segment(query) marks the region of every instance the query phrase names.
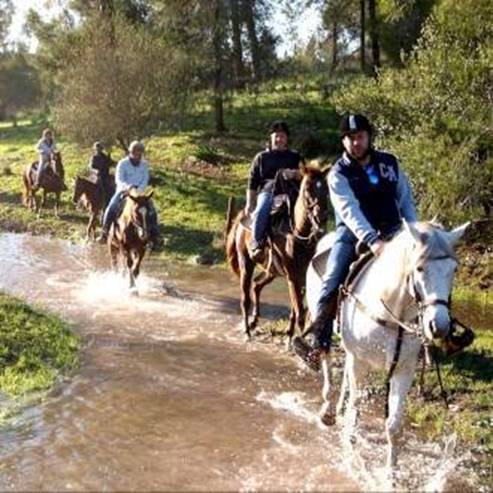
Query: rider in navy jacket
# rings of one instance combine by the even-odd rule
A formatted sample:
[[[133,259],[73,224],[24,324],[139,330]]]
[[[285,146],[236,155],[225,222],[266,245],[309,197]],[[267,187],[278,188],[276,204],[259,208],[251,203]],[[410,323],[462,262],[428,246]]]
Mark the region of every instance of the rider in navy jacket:
[[[415,222],[417,218],[409,180],[399,166],[396,158],[391,154],[374,150],[372,146],[372,128],[366,117],[356,114],[350,114],[343,117],[340,128],[340,134],[345,151],[332,168],[328,176],[330,198],[335,213],[336,237],[327,261],[327,265],[317,306],[317,313],[314,321],[309,330],[314,336],[313,345],[297,337],[294,346],[297,353],[304,357],[317,355],[322,350],[329,351],[338,289],[347,275],[351,263],[355,258],[355,247],[358,241],[365,243],[377,256],[384,246],[383,239],[399,229],[403,218],[410,222]]]

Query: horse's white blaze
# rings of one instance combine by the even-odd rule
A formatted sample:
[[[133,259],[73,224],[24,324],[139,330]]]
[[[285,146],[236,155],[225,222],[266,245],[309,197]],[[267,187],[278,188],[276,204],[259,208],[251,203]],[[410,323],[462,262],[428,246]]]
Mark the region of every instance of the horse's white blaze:
[[[467,224],[449,233],[425,223],[404,223],[404,229],[387,244],[381,254],[360,278],[353,290],[374,316],[388,319],[388,314],[383,304],[382,299],[397,318],[405,322],[414,320],[419,312],[412,296],[414,289],[418,291],[424,301],[448,300],[457,263],[453,254],[453,246],[463,233]],[[346,352],[346,360],[344,380],[349,390],[348,412],[355,415],[362,384],[361,380],[367,373],[368,367],[388,370],[394,358],[398,330],[381,326],[357,307],[351,298],[347,298],[340,309],[340,317],[342,344]],[[406,395],[413,380],[421,345],[420,338],[405,332],[398,363],[391,379],[389,399],[389,414],[386,424],[389,450],[387,460],[389,466],[395,466],[397,458],[396,438],[400,430]],[[308,306],[313,317],[321,285],[321,278],[325,271],[325,262],[332,239],[327,235],[321,241],[307,271],[306,288]],[[448,307],[441,304],[430,304],[423,312],[425,335],[431,337],[431,328],[441,335],[445,335],[449,330],[450,318]],[[324,369],[324,411],[330,408],[330,397],[326,394],[330,386],[330,367]],[[344,395],[341,394],[338,410],[342,407]],[[330,364],[328,358],[323,364]]]
[[[147,232],[147,209],[145,206],[141,206],[138,210],[142,217],[142,220],[143,224],[142,228],[139,228],[139,236],[144,237]]]

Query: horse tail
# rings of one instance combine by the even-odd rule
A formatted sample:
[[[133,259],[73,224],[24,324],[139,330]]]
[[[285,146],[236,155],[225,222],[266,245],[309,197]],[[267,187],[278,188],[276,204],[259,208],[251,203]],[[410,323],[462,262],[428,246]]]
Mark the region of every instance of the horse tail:
[[[230,197],[228,201],[227,217],[225,231],[226,255],[228,264],[230,268],[235,274],[239,276],[240,272],[237,248],[236,247],[236,233],[239,222],[239,214],[234,220],[235,212],[235,202],[233,197]]]
[[[225,232],[225,239],[227,239],[227,237],[232,227],[235,214],[235,198],[233,197],[229,197],[228,201],[227,214]]]

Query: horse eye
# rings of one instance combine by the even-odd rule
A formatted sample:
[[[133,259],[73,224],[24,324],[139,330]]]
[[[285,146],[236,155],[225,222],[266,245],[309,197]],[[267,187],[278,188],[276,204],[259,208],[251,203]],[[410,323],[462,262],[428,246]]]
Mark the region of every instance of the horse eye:
[[[421,273],[422,272],[424,272],[424,268],[422,266],[418,266],[416,269],[417,271]]]

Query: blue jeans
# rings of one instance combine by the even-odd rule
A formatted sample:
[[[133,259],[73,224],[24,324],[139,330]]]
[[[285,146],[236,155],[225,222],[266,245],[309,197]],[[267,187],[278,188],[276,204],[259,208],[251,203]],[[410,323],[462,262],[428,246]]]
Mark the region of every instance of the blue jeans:
[[[47,160],[42,160],[41,158],[38,162],[37,172],[36,175],[36,179],[35,181],[36,185],[39,185],[41,178],[42,175],[49,166],[51,161]]]
[[[349,271],[350,265],[356,256],[355,249],[357,239],[351,231],[344,225],[340,225],[337,229],[334,243],[328,257],[327,262],[326,270],[324,275],[317,305],[317,316],[322,313],[324,307],[333,297],[337,295],[339,287],[344,281]],[[330,343],[333,326],[333,319],[329,319],[326,323],[323,330],[317,335],[320,345],[325,348],[330,347]]]
[[[117,219],[117,215],[121,204],[125,196],[125,192],[117,192],[112,197],[104,213],[102,229],[105,234],[108,234],[111,224]],[[151,201],[149,201],[148,210],[149,230],[151,238],[156,238],[159,234],[157,211]]]
[[[255,211],[253,212],[252,231],[252,239],[250,245],[253,250],[263,245],[269,223],[273,199],[273,194],[270,192],[260,192],[258,196]]]

